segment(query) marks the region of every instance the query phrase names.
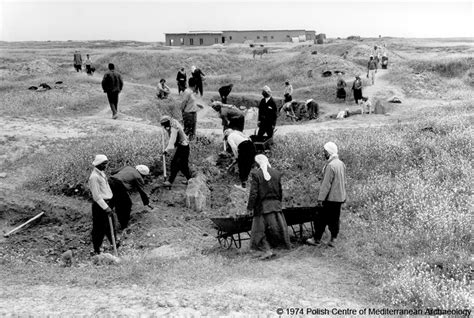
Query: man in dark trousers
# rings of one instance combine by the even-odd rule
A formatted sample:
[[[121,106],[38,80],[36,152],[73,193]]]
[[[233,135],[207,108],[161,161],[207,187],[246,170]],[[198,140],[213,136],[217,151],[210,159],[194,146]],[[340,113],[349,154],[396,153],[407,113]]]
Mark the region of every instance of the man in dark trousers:
[[[230,85],[223,86],[218,89],[219,94],[221,98],[221,102],[224,104],[228,103],[227,102],[227,98],[230,93],[231,93],[233,86],[233,84],[228,84]]]
[[[105,73],[102,82],[102,86],[103,90],[107,95],[111,110],[112,110],[112,118],[117,120],[118,116],[118,108],[119,94],[123,87],[123,83],[121,75],[116,71],[113,63],[109,63],[108,68],[110,70]]]
[[[339,231],[339,227],[341,208],[342,204],[346,201],[346,190],[345,186],[346,182],[345,173],[346,175],[346,165],[338,158],[338,148],[333,142],[329,142],[324,145],[324,155],[327,160],[327,163],[322,170],[323,178],[318,197],[318,206],[322,208],[318,219],[315,223],[315,232],[314,237],[307,240],[308,244],[317,246],[321,246],[321,239],[327,225],[331,234],[331,238],[328,245],[334,248]]]
[[[184,92],[187,86],[186,81],[187,83],[187,76],[185,71],[184,68],[181,68],[178,72],[176,77],[178,89],[178,93]]]
[[[144,206],[149,206],[149,198],[144,189],[144,185],[145,185],[143,177],[149,175],[149,168],[144,165],[137,165],[136,167],[126,166],[113,172],[109,180],[111,189],[113,193],[114,202],[116,214],[122,230],[128,226],[132,205],[132,201],[130,195],[131,192],[137,191],[140,195]]]
[[[169,141],[167,146],[164,151],[164,155],[168,155],[170,151],[176,148],[175,153],[171,162],[170,173],[168,180],[164,182],[163,186],[170,187],[171,186],[180,170],[188,181],[192,176],[189,167],[189,157],[190,151],[188,136],[184,133],[184,129],[178,121],[168,116],[162,116],[160,122],[162,126],[166,131],[169,136]]]
[[[205,75],[200,69],[195,67],[196,66],[192,66],[192,71],[191,75],[193,79],[194,78],[196,86],[195,89],[196,94],[199,92],[200,95],[203,96],[203,80]]]
[[[233,185],[237,188],[241,190],[245,190],[247,181],[254,162],[256,151],[255,147],[253,143],[248,136],[246,136],[243,132],[231,129],[228,129],[224,131],[225,138],[231,149],[237,162],[239,171],[239,177],[242,185]]]
[[[257,136],[262,137],[266,133],[270,139],[273,135],[274,129],[276,125],[277,118],[277,114],[278,110],[276,104],[271,95],[271,89],[267,86],[263,86],[262,93],[263,99],[261,100],[259,105],[258,120],[257,124],[259,128]]]
[[[219,115],[222,120],[223,129],[224,131],[229,128],[240,131],[244,131],[245,119],[245,115],[243,111],[232,105],[228,105],[221,103],[223,102],[215,101],[210,105],[215,111],[219,113]]]
[[[92,231],[92,239],[94,251],[95,254],[100,254],[101,250],[100,249],[105,235],[111,244],[113,244],[109,222],[109,216],[113,216],[113,194],[106,177],[105,172],[108,162],[108,158],[104,155],[101,154],[96,156],[93,162],[94,168],[89,178],[89,187],[93,198],[92,209],[93,226]],[[114,233],[115,237],[115,225],[113,221]]]
[[[74,67],[76,71],[77,72],[83,71],[82,70],[82,57],[79,51],[76,50],[74,54],[73,60],[74,62]]]

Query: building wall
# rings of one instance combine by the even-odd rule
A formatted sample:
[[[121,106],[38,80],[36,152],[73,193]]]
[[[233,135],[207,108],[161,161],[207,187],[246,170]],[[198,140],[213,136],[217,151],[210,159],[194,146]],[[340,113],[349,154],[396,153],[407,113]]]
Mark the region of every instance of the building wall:
[[[165,34],[166,45],[169,46],[207,46],[216,44],[231,43],[244,43],[247,41],[253,43],[278,42],[291,42],[293,38],[297,38],[301,37],[307,40],[314,40],[315,36],[315,31],[295,30],[252,30],[250,31],[226,31],[211,33],[199,33]]]
[[[194,34],[184,33],[182,34],[165,34],[166,45],[169,46],[208,46],[220,43],[222,43],[222,34]]]
[[[226,43],[243,43],[246,41],[250,41],[258,43],[273,42],[291,42],[291,38],[300,36],[301,35],[305,36],[305,30],[254,30],[250,31],[223,31],[223,36],[225,37]]]

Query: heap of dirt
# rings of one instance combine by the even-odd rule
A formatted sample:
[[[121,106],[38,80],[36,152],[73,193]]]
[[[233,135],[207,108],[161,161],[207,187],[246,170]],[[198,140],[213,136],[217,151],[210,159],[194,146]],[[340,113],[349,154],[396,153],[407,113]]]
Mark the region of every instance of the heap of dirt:
[[[18,64],[13,67],[13,69],[16,73],[27,74],[43,74],[41,75],[53,73],[58,70],[58,66],[52,63],[45,59],[38,59],[30,62]]]

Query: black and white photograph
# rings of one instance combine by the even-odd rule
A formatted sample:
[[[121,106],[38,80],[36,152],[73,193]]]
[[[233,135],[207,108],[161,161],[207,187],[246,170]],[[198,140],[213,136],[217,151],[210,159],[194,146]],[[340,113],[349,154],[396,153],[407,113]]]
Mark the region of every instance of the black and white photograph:
[[[297,0],[293,1],[247,0],[0,0],[0,283],[0,316],[19,317],[473,317],[474,303],[472,275],[474,266],[473,243],[474,2],[470,0]]]

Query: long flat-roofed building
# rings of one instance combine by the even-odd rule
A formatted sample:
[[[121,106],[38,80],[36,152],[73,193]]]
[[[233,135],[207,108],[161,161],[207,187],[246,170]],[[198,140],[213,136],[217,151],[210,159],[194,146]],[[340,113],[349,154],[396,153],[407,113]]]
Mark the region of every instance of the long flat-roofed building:
[[[315,31],[309,31],[301,29],[302,30],[255,30],[241,31],[237,30],[217,31],[192,31],[185,33],[165,33],[166,45],[171,46],[206,46],[216,44],[247,43],[283,42],[308,41],[314,41],[315,37]]]

